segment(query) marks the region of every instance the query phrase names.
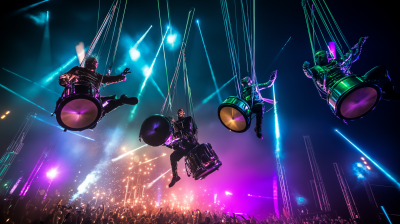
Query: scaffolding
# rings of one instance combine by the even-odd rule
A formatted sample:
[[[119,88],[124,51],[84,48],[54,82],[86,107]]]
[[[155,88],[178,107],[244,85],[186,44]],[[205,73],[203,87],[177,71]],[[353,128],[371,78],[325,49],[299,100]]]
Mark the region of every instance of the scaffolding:
[[[308,136],[303,136],[305,143],[308,155],[311,168],[314,180],[313,181],[316,193],[321,211],[331,211],[331,210],[328,198],[323,181],[322,176],[320,172],[318,164],[317,164],[313,148],[310,137]]]
[[[287,183],[285,172],[285,170],[282,164],[281,165],[280,157],[278,156],[276,156],[277,167],[278,173],[279,182],[281,190],[284,211],[286,212],[289,217],[292,217],[293,215],[291,203],[290,198],[289,189]]]
[[[24,144],[23,141],[27,134],[32,124],[36,117],[36,113],[30,113],[25,119],[23,123],[20,127],[17,133],[13,139],[11,143],[4,154],[0,160],[0,182],[3,180],[5,176],[16,156],[17,155],[18,155]]]
[[[353,220],[357,218],[360,218],[355,202],[353,198],[349,187],[343,171],[340,166],[336,163],[333,163],[337,177],[343,193],[344,198],[346,202],[350,215]]]

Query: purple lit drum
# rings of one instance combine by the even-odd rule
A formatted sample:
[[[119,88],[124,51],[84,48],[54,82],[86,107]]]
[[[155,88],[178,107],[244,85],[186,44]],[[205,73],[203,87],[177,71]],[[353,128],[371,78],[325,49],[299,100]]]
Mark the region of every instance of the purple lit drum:
[[[249,128],[251,124],[251,113],[250,106],[244,100],[239,98],[235,96],[231,96],[226,99],[218,108],[218,115],[219,119],[224,126],[231,131],[239,133],[245,132]]]
[[[91,127],[97,123],[101,117],[102,111],[102,107],[99,93],[98,93],[97,89],[90,84],[84,83],[75,83],[65,88],[63,95],[60,100],[61,102],[57,105],[56,114],[57,121],[59,125],[68,130],[75,131],[81,131],[87,129]]]
[[[328,97],[327,101],[331,109],[336,116],[341,119],[346,120],[354,120],[362,117],[375,108],[380,99],[381,95],[381,89],[377,86],[371,83],[364,81],[363,78],[354,75],[350,75],[345,77],[341,79],[336,83],[332,87],[328,92]]]
[[[163,115],[157,114],[156,114],[149,117],[143,122],[140,130],[140,134],[139,138],[142,139],[147,144],[154,147],[159,146],[163,144],[167,144],[173,141],[173,138],[174,130],[172,121],[167,117]]]
[[[205,179],[208,175],[219,169],[220,166],[222,166],[222,163],[213,149],[210,143],[204,143],[200,144],[190,151],[185,157],[185,165],[188,176],[193,176],[194,179],[197,180]]]

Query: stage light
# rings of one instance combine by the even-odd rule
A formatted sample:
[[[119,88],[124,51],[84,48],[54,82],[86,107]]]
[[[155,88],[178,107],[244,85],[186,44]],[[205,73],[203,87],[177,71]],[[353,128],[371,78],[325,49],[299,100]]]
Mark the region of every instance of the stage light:
[[[4,114],[8,115],[10,112],[11,111],[8,111]]]
[[[233,194],[227,191],[225,191],[225,195],[233,195]]]
[[[2,114],[1,119],[3,119],[7,116],[3,115]]]
[[[169,36],[168,34],[167,41],[168,43],[172,45],[173,45],[177,37],[177,35],[175,34],[170,34]]]
[[[367,164],[367,162],[365,161],[362,163]]]
[[[373,160],[365,153],[354,144],[341,133],[336,129],[335,131],[338,133],[346,140],[355,148],[362,154],[364,155],[364,157],[371,161],[378,169],[382,172],[392,181],[400,188],[400,183],[396,180],[387,172],[379,165],[378,164],[378,163]]]
[[[363,157],[361,157],[361,160],[365,160],[365,158]]]
[[[222,86],[216,91],[211,94],[206,98],[202,100],[202,104],[198,104],[198,106],[196,106],[194,110],[197,111],[199,109],[200,109],[201,106],[205,104],[210,100],[225,87],[233,80],[234,80],[234,79],[236,76],[232,78]]]
[[[171,168],[165,172],[158,177],[150,183],[148,184],[147,188],[149,188],[162,177],[171,170]]]
[[[372,169],[368,166],[366,166],[368,170],[370,170]]]
[[[131,48],[129,51],[130,56],[133,61],[137,61],[138,60],[140,56],[140,52],[135,48]]]
[[[209,66],[211,73],[211,74],[213,81],[218,97],[219,103],[223,103],[222,102],[221,96],[218,90],[218,88],[215,77],[211,64],[205,44],[202,34],[199,23],[197,22],[203,44],[205,51],[205,52]]]
[[[49,177],[51,179],[55,178],[57,174],[57,170],[56,169],[52,169],[48,172],[47,173],[47,177]]]
[[[67,62],[63,65],[61,66],[57,69],[45,77],[43,83],[45,84],[49,84],[54,78],[55,77],[62,74],[60,73],[73,62],[77,59],[77,56],[72,57],[68,62]]]

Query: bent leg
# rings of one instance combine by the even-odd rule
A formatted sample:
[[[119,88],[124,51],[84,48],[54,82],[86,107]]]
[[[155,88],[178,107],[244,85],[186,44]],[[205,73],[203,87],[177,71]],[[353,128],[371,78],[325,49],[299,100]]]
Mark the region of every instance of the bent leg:
[[[400,100],[400,94],[399,94],[394,91],[394,87],[392,83],[391,84],[391,79],[388,72],[384,66],[376,66],[365,74],[363,77],[368,81],[378,85],[382,90],[382,98],[386,100]]]
[[[184,156],[186,155],[186,153],[185,151],[181,151],[175,150],[172,154],[171,152],[170,159],[172,171],[174,177],[177,176],[178,176],[177,168],[177,164],[180,159]]]

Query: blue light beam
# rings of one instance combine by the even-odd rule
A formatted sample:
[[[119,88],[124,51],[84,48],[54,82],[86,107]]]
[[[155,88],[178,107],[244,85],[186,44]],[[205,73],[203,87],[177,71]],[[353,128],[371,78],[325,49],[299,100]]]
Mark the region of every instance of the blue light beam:
[[[222,86],[216,91],[211,94],[206,98],[202,100],[202,104],[198,104],[198,106],[196,106],[194,110],[197,111],[202,105],[206,104],[210,100],[219,92],[231,82],[236,76],[235,76],[232,78]]]
[[[38,86],[44,89],[57,95],[58,96],[60,96],[60,93],[58,93],[47,88],[37,83],[22,76],[15,73],[4,68],[1,69],[6,70],[4,71],[8,72],[27,81],[33,83],[33,84]]]
[[[10,89],[5,86],[1,84],[0,83],[0,87],[1,87],[17,96],[26,101],[32,104],[45,111],[51,114],[51,112],[50,112],[44,108],[33,102],[19,94]]]
[[[66,63],[57,69],[46,76],[43,81],[44,84],[49,84],[54,78],[55,77],[61,74],[61,72],[73,62],[77,59],[77,56],[75,56]]]
[[[62,128],[62,127],[51,123],[44,120],[40,118],[39,118],[36,116],[35,118],[38,120],[50,125],[54,127],[58,128],[62,130],[64,130],[64,128]],[[86,139],[93,141],[95,141],[94,139],[78,134],[75,132],[67,132],[73,134]]]
[[[130,56],[133,61],[137,61],[138,60],[140,56],[140,52],[137,49],[138,46],[143,40],[152,27],[151,25],[150,27],[144,34],[135,44],[129,51]]]
[[[392,224],[392,223],[388,215],[383,206],[381,206],[381,208],[383,211],[389,223]]]
[[[275,126],[276,144],[276,148],[275,153],[277,158],[281,157],[280,156],[280,134],[278,118],[276,103],[277,103],[275,93],[275,83],[273,86],[273,92],[274,106],[274,110]]]
[[[203,44],[207,58],[211,73],[214,84],[216,91],[216,92],[218,96],[219,103],[223,103],[222,102],[221,96],[218,90],[218,88],[215,77],[211,64],[206,48],[204,40],[202,34],[198,20],[197,22],[200,33]]]
[[[144,80],[139,93],[138,96],[139,101],[144,88],[149,77],[151,76],[152,70],[158,55],[162,46],[164,42],[164,40],[169,29],[169,27],[168,27],[164,35],[161,43],[159,47],[155,57],[149,69],[148,69],[144,72],[145,78],[145,80]],[[132,120],[136,110],[138,106],[136,105],[132,110],[129,118]]]
[[[400,188],[400,183],[398,182],[387,172],[379,165],[373,160],[365,153],[359,148],[348,139],[340,132],[336,129],[334,130],[338,133],[353,146],[362,154],[368,159],[382,172],[392,181]]]

